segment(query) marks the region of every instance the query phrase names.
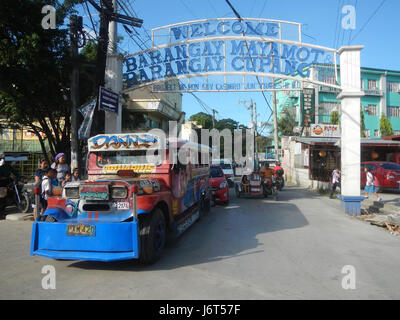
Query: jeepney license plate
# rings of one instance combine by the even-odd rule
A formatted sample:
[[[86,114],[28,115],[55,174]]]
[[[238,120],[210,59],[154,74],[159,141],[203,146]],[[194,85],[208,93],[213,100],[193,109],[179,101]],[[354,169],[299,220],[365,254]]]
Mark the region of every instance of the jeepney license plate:
[[[95,236],[95,231],[96,229],[94,225],[77,224],[73,224],[71,225],[67,225],[67,235],[70,236],[74,236],[78,235],[83,236]]]

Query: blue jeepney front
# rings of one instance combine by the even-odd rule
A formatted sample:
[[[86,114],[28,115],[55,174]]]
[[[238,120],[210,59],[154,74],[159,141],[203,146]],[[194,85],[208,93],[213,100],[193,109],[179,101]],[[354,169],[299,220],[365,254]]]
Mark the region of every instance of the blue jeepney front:
[[[139,258],[140,240],[139,224],[135,210],[136,204],[131,203],[130,207],[120,206],[113,206],[111,211],[83,211],[80,204],[61,197],[49,203],[49,208],[44,212],[43,216],[39,216],[33,224],[30,254],[54,259],[67,260],[113,261]]]

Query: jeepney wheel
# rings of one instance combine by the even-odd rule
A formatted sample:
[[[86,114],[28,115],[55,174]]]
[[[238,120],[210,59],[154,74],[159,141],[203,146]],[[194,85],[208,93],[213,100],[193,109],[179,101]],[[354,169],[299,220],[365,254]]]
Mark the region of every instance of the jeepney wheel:
[[[139,261],[144,264],[151,264],[157,261],[160,257],[166,242],[166,225],[164,216],[160,208],[156,208],[152,213],[148,215],[144,215],[139,221],[140,227],[140,241],[141,241]]]

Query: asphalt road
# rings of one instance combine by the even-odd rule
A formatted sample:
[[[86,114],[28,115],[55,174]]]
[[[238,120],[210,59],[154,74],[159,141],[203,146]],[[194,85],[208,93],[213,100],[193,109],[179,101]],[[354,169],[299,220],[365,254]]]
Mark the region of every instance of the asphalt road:
[[[280,195],[280,200],[276,202],[270,199],[235,199],[233,194],[230,205],[213,207],[210,213],[194,225],[175,243],[167,247],[161,260],[152,266],[143,266],[134,261],[108,263],[69,261],[56,261],[44,258],[29,256],[31,221],[0,221],[0,299],[400,299],[400,274],[398,270],[400,263],[400,237],[393,236],[385,230],[344,215],[338,200],[333,200],[296,188],[287,188]],[[56,289],[42,289],[42,267],[50,264],[56,269]],[[342,279],[347,275],[342,273],[342,268],[348,264],[355,268],[355,289],[343,290]]]

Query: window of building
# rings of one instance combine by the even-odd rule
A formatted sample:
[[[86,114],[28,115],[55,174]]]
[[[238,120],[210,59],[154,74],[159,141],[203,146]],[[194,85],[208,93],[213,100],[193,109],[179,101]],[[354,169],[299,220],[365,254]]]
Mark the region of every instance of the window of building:
[[[377,80],[368,79],[368,89],[371,90],[376,90],[378,89],[377,84]]]
[[[399,92],[400,90],[400,82],[389,82],[387,83],[388,91],[391,92]]]
[[[375,137],[379,137],[380,135],[380,130],[374,130],[374,135]]]
[[[364,130],[364,134],[366,138],[369,138],[370,136],[370,130]]]
[[[365,112],[370,116],[377,116],[377,105],[367,105],[369,106],[365,107]]]
[[[393,133],[393,135],[400,135],[400,130],[394,130]]]
[[[396,107],[390,106],[388,106],[387,109],[387,113],[388,117],[400,117],[400,107],[394,106]]]

